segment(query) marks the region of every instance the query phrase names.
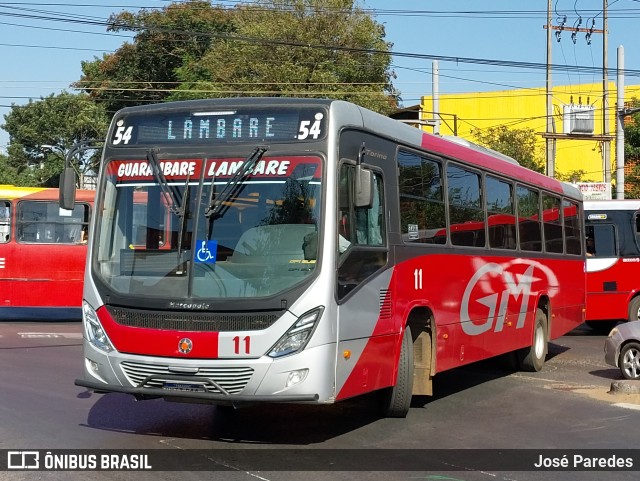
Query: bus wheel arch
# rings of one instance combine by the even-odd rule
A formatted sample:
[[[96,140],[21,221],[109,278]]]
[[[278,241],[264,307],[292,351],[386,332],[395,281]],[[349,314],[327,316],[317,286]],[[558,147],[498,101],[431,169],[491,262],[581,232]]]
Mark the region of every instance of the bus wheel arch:
[[[413,358],[414,368],[413,395],[433,395],[432,379],[435,374],[436,360],[436,355],[435,336],[433,336],[434,317],[432,311],[426,307],[416,307],[410,313],[407,319],[407,325],[411,328],[413,340]]]
[[[633,321],[640,320],[640,294],[636,294],[636,296],[631,299],[628,306],[628,320],[629,322]]]
[[[427,307],[417,307],[412,310],[407,318],[402,340],[400,356],[398,362],[395,386],[383,390],[379,393],[381,412],[386,417],[406,417],[411,405],[412,395],[432,395],[432,378],[434,374],[435,362],[435,347],[433,343],[434,339],[432,335],[433,315]]]
[[[532,341],[530,346],[517,351],[518,366],[520,370],[528,372],[537,372],[541,370],[545,362],[548,351],[548,344],[550,328],[550,312],[548,300],[542,298],[538,303],[535,314]]]

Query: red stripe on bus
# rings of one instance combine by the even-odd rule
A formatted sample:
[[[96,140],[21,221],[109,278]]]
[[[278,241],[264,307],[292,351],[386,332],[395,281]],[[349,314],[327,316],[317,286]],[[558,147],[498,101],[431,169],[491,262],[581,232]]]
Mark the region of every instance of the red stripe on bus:
[[[122,353],[133,353],[140,355],[180,358],[218,359],[218,332],[201,332],[152,329],[126,326],[117,324],[104,306],[98,309],[97,314],[104,329],[116,350]],[[182,342],[186,339],[189,339],[191,348],[189,352],[182,352],[179,346],[187,347],[189,342]]]

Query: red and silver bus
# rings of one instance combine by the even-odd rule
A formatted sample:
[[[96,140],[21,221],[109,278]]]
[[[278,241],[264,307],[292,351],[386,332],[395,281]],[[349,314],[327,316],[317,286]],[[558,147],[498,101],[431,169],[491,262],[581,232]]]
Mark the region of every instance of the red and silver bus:
[[[84,377],[75,383],[96,391],[128,393],[139,399],[162,398],[175,401],[204,401],[226,405],[261,402],[332,403],[377,390],[384,416],[405,417],[413,394],[432,394],[432,379],[437,373],[513,351],[522,370],[541,370],[549,342],[584,322],[585,296],[583,209],[578,189],[526,169],[496,153],[434,136],[344,101],[273,98],[240,98],[191,101],[125,108],[114,116],[103,153],[84,290]],[[147,202],[142,209],[135,197],[145,194]]]
[[[584,201],[587,253],[586,263],[587,277],[587,301],[586,324],[595,330],[606,334],[618,323],[640,319],[640,200],[603,200],[603,201]]]
[[[82,293],[87,249],[86,240],[94,195],[94,191],[78,191],[74,210],[60,209],[58,201],[59,195],[58,189],[44,188],[18,187],[0,184],[0,320],[49,320],[82,319]]]

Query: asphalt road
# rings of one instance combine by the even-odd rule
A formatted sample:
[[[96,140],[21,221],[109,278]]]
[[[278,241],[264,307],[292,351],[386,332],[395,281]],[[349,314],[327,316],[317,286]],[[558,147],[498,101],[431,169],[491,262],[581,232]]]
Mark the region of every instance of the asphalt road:
[[[378,419],[371,396],[329,406],[258,405],[236,411],[203,404],[178,404],[157,400],[137,402],[130,396],[115,394],[92,394],[72,383],[82,372],[81,323],[0,323],[0,449],[103,453],[126,448],[133,453],[163,449],[163,460],[178,471],[131,472],[111,471],[56,472],[0,471],[0,480],[66,479],[99,480],[265,480],[454,480],[636,480],[640,469],[640,452],[635,451],[638,465],[632,471],[561,470],[501,469],[501,460],[527,459],[538,454],[552,457],[573,456],[573,450],[613,450],[623,456],[627,449],[636,449],[640,435],[640,400],[635,396],[608,393],[612,382],[621,378],[617,370],[603,363],[603,337],[583,327],[551,343],[548,361],[540,373],[511,372],[502,360],[490,360],[436,376],[434,397],[415,397],[407,419]],[[419,469],[410,468],[417,459]]]

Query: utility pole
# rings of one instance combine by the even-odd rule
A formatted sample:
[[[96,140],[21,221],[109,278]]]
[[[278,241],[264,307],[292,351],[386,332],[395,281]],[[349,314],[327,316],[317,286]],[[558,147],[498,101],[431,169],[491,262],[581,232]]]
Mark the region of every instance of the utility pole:
[[[546,130],[542,135],[546,141],[546,151],[547,175],[553,177],[555,173],[555,143],[557,139],[585,140],[602,142],[602,153],[604,181],[611,185],[611,177],[610,144],[614,137],[610,135],[608,105],[608,64],[607,51],[608,45],[607,28],[608,16],[607,12],[608,0],[603,0],[603,30],[594,29],[592,24],[591,28],[565,27],[566,16],[561,25],[555,26],[551,25],[552,19],[551,11],[552,1],[548,0],[547,9],[547,23],[544,27],[547,31],[546,102],[546,113],[547,119]],[[603,90],[602,99],[603,103],[602,110],[602,134],[584,133],[557,133],[554,128],[551,77],[551,30],[555,30],[557,39],[559,42],[563,31],[570,31],[575,44],[575,35],[579,32],[586,32],[589,44],[592,33],[603,33]]]
[[[607,53],[608,45],[608,16],[607,12],[608,4],[608,0],[603,0],[603,79],[603,86],[602,113],[603,123],[602,133],[604,138],[609,135],[608,91],[608,57]],[[604,168],[604,182],[610,185],[611,181],[610,141],[604,139],[602,153]]]
[[[552,0],[548,0],[547,15],[547,50],[546,73],[546,139],[546,175],[553,178],[555,174],[555,151],[554,147],[555,139],[552,138],[553,130],[553,112],[552,97],[551,74],[551,61],[552,23],[551,8]]]
[[[432,100],[434,116],[434,124],[433,133],[439,136],[440,132],[440,119],[439,84],[439,64],[437,60],[432,61],[432,84],[433,100]]]
[[[619,46],[617,52],[617,82],[616,129],[616,199],[624,199],[624,165],[625,161],[624,152],[624,119],[623,114],[624,110],[624,50],[622,46]]]

